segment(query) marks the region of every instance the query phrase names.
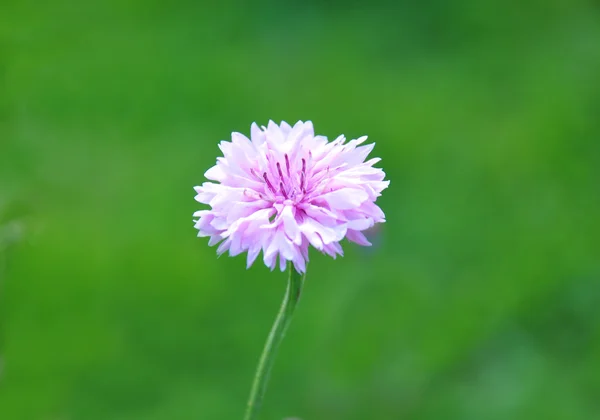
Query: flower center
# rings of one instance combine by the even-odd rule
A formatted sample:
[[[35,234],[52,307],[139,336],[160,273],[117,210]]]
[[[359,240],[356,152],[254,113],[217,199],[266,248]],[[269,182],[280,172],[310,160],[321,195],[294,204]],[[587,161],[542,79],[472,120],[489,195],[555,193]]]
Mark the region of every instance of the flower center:
[[[289,156],[285,153],[285,172],[283,171],[281,163],[278,161],[275,165],[276,171],[263,171],[262,178],[266,184],[265,193],[273,197],[268,197],[275,201],[282,202],[295,203],[302,199],[306,193],[306,160],[301,158],[302,166],[300,171],[295,171],[291,169]]]

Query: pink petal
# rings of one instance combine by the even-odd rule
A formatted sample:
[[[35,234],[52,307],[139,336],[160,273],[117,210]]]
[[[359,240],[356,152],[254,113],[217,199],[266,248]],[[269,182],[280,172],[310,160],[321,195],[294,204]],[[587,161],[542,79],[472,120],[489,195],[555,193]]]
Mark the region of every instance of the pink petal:
[[[361,232],[355,230],[351,230],[349,229],[346,236],[348,240],[349,240],[363,246],[370,246],[372,245],[367,239],[365,235]]]
[[[332,209],[342,210],[351,209],[358,207],[369,198],[368,194],[363,190],[351,188],[344,188],[321,195],[319,198],[325,200],[329,204]]]

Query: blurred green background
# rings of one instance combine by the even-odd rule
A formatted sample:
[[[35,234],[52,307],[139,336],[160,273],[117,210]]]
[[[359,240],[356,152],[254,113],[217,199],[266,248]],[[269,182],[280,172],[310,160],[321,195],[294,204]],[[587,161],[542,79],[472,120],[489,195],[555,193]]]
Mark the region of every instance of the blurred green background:
[[[244,258],[219,258],[193,228],[194,190],[219,153],[217,143],[235,131],[248,133],[251,122],[313,120],[317,132],[331,137],[368,135],[392,184],[378,202],[388,217],[370,250],[346,244],[346,258],[334,261],[313,252],[304,297],[278,357],[261,419],[267,420],[462,419],[600,419],[600,6],[597,1],[571,0],[527,1],[333,1],[191,2],[3,0],[0,6],[0,224],[21,227],[19,244],[0,247],[5,268],[0,279],[1,348],[0,419],[7,420],[241,419],[257,359],[285,289],[285,276],[257,264],[246,272]]]

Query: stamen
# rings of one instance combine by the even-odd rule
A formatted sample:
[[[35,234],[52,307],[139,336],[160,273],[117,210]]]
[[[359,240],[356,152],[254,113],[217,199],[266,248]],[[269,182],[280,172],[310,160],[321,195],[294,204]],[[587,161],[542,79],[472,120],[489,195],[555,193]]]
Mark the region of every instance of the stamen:
[[[285,160],[286,166],[288,177],[290,176],[290,165],[289,158],[287,154],[285,154]]]
[[[250,170],[250,173],[255,177],[260,180],[261,178],[252,167]]]
[[[263,177],[269,189],[274,193],[276,193],[276,192],[273,186],[269,180],[266,172],[264,172]]]
[[[284,195],[285,199],[288,199],[288,196],[284,188],[283,182],[280,182],[280,190],[283,195]]]
[[[302,162],[302,167],[300,185],[300,189],[303,193],[307,193],[306,192],[304,185],[305,181],[306,165],[306,161],[303,157]]]
[[[281,180],[283,180],[283,174],[281,168],[281,166],[279,162],[276,163],[278,164],[276,164],[279,175]]]

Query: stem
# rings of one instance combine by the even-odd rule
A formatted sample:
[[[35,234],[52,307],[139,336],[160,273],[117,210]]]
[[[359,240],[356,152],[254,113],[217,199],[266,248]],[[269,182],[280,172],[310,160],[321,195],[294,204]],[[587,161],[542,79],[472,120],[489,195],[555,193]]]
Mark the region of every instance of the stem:
[[[278,314],[273,325],[266,342],[255,374],[245,415],[243,420],[255,420],[261,407],[271,369],[273,365],[276,353],[279,346],[291,321],[294,310],[299,300],[306,274],[302,275],[295,271],[292,262],[288,263],[289,273],[287,288]]]

